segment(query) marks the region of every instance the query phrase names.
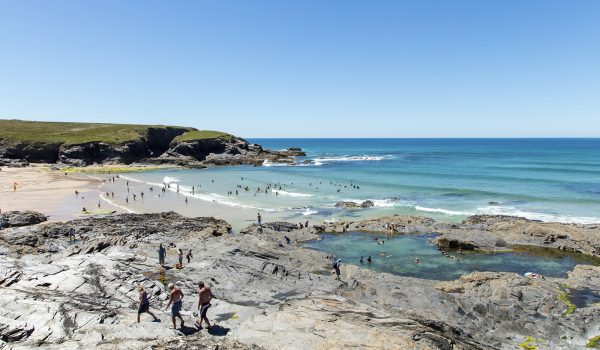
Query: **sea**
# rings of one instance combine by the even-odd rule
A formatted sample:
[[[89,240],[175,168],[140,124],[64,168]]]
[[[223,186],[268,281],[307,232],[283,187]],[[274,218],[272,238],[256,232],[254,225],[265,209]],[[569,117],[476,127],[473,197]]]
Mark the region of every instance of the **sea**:
[[[249,166],[223,167],[206,169],[168,170],[127,174],[123,176],[145,184],[159,186],[170,184],[169,190],[192,201],[200,201],[221,207],[220,213],[227,219],[227,213],[235,214],[235,209],[246,210],[245,220],[252,220],[258,212],[287,220],[335,221],[343,219],[395,214],[429,216],[441,221],[460,221],[468,216],[478,214],[519,216],[535,220],[583,224],[600,223],[600,139],[251,139],[250,141],[271,149],[284,149],[290,147],[301,147],[306,153],[306,157],[299,157],[294,164],[281,164],[266,162],[261,167]],[[361,202],[371,200],[375,207],[364,209],[346,209],[334,207],[340,201]]]

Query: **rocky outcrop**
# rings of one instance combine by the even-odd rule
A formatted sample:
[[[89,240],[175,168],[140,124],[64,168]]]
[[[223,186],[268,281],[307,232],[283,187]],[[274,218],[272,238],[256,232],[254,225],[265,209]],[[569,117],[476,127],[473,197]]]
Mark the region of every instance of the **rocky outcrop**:
[[[138,215],[128,214],[6,229],[1,233],[0,286],[0,347],[11,349],[43,348],[156,349],[194,348],[245,349],[366,348],[431,349],[513,349],[532,335],[554,350],[580,348],[596,333],[600,322],[598,305],[581,305],[565,315],[567,307],[560,291],[566,283],[573,289],[595,288],[600,270],[593,267],[577,267],[567,279],[534,280],[508,273],[473,273],[455,281],[443,282],[396,276],[344,264],[340,282],[331,275],[331,260],[323,253],[304,249],[295,242],[315,233],[284,222],[247,227],[245,235],[229,235],[227,222],[210,218],[188,218],[172,213]],[[193,316],[198,298],[196,286],[199,280],[209,284],[215,297],[208,315],[216,328],[199,330],[193,326]],[[176,283],[185,294],[182,313],[187,324],[177,330],[171,329],[170,316],[167,311],[167,283]],[[174,266],[177,249],[192,250],[195,256],[182,270],[158,267],[156,250],[160,242],[167,248],[167,265]],[[136,288],[141,285],[148,291],[152,309],[162,322],[151,322],[151,317],[143,313],[140,324],[136,322],[137,298]],[[396,223],[423,224],[427,221],[396,217]],[[71,228],[77,229],[76,240],[71,242],[65,234]]]
[[[239,165],[246,164],[257,165],[261,165],[266,161],[282,163],[294,163],[294,156],[305,156],[304,152],[297,148],[281,151],[275,151],[263,149],[263,147],[257,144],[252,144],[241,138],[229,135],[222,137],[207,139],[190,140],[182,141],[174,140],[167,151],[162,155],[158,161],[168,160],[173,161],[181,158],[195,162],[202,166]]]
[[[336,203],[334,207],[341,208],[351,209],[358,208],[370,208],[374,206],[374,202],[370,200],[367,200],[360,203],[351,201],[341,201]]]
[[[0,214],[0,229],[3,228],[25,226],[34,225],[43,222],[47,220],[46,216],[38,212],[32,211],[9,211]]]

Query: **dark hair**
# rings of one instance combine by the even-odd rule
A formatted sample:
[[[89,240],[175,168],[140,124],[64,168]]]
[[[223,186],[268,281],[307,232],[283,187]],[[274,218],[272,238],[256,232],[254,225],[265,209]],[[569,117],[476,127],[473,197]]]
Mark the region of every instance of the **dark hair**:
[[[204,283],[202,282],[198,282],[198,286],[201,288],[204,287]]]

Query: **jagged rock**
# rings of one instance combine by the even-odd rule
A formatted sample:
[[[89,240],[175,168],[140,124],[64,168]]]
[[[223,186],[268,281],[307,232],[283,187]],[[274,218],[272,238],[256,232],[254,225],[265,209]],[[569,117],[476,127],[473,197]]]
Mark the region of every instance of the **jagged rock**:
[[[47,220],[46,216],[38,212],[32,211],[8,211],[0,214],[0,228],[9,227],[13,227],[34,225],[43,222]]]
[[[370,208],[374,206],[374,202],[370,200],[367,200],[360,203],[349,201],[341,201],[336,203],[334,207],[343,208]]]

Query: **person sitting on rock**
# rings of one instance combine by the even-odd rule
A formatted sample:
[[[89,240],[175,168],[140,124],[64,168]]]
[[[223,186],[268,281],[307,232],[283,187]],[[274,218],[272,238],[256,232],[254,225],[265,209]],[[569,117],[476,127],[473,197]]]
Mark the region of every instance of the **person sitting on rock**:
[[[148,297],[146,292],[142,286],[139,286],[138,289],[140,305],[139,305],[137,317],[137,322],[140,323],[140,315],[143,313],[147,313],[151,315],[154,319],[154,321],[158,321],[158,318],[149,309],[150,305]]]
[[[169,301],[165,310],[167,310],[172,304],[171,312],[172,318],[173,328],[176,329],[176,317],[180,318],[181,324],[182,329],[184,325],[184,321],[180,313],[182,308],[182,300],[184,296],[183,292],[177,287],[173,284],[171,282],[168,286],[169,291]]]

